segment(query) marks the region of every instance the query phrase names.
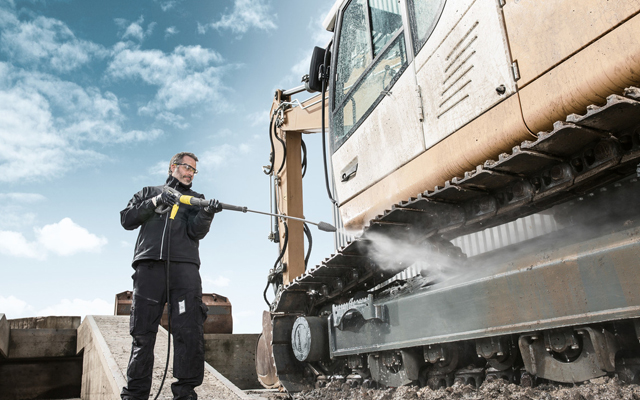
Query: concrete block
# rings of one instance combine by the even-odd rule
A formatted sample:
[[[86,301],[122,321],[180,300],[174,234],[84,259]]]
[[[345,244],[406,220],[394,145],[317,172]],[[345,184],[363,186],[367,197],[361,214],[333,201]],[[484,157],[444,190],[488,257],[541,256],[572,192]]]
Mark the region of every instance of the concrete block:
[[[49,358],[58,357],[72,357],[76,355],[76,349],[77,333],[76,329],[12,329],[11,332],[9,346],[9,359]]]
[[[10,331],[10,327],[8,322],[4,314],[0,314],[0,358],[3,357],[5,358],[8,357],[9,351]]]
[[[33,317],[9,320],[9,322],[11,329],[77,329],[80,325],[81,317],[77,316],[49,316],[47,317]]]
[[[0,361],[0,400],[52,399],[68,399],[80,397],[82,369],[82,357],[75,357],[71,358],[63,358],[37,359],[14,361],[10,360]]]
[[[126,381],[125,377],[115,361],[100,331],[97,326],[93,316],[86,316],[85,319],[78,329],[77,352],[83,352],[83,371],[81,389],[81,399],[96,400],[119,400],[121,388],[126,385]]]
[[[220,373],[239,388],[244,390],[262,388],[257,378],[255,363],[255,354],[257,342],[259,334],[205,334],[205,360]]]

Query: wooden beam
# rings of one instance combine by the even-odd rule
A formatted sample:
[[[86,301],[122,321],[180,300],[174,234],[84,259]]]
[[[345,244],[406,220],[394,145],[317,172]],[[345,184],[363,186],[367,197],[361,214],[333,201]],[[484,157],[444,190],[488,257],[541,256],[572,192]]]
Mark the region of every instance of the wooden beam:
[[[0,314],[0,356],[6,358],[8,357],[9,351],[10,331],[10,327],[8,322],[4,314]]]

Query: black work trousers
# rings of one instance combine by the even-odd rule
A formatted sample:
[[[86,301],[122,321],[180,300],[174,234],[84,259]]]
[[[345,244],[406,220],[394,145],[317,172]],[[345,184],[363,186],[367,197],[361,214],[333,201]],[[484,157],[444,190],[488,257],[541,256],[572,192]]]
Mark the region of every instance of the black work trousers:
[[[202,290],[198,264],[172,262],[170,266],[170,281],[171,327],[174,347],[173,376],[178,380],[171,385],[174,399],[198,399],[194,388],[202,384],[204,375],[204,334],[203,327],[208,308],[202,302]],[[133,299],[130,320],[130,333],[133,338],[131,354],[127,372],[127,385],[121,392],[122,399],[148,400],[151,388],[156,336],[166,300],[166,261],[142,261],[137,265],[133,277]]]

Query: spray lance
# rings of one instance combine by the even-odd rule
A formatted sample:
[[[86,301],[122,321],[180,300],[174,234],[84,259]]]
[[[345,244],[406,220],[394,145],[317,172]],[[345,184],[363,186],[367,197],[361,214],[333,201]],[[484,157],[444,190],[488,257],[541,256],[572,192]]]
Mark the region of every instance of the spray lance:
[[[317,223],[300,218],[285,215],[253,210],[249,209],[245,206],[239,206],[222,203],[218,205],[224,210],[238,211],[239,212],[245,213],[249,212],[259,214],[272,216],[304,222],[315,225],[317,226],[319,230],[327,232],[335,232],[336,228],[331,224],[321,221]],[[188,205],[204,207],[209,205],[209,200],[201,199],[196,197],[183,195],[175,189],[167,187],[165,190],[172,192],[179,200],[180,203]],[[173,205],[172,214],[174,217],[178,209],[178,205]],[[168,212],[168,208],[163,212]]]

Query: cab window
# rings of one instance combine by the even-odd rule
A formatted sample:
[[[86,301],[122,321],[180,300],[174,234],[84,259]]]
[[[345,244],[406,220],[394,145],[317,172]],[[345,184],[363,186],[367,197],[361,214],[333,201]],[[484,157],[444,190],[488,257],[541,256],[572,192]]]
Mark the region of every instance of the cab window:
[[[352,0],[343,11],[337,43],[338,47],[333,81],[332,144],[333,151],[337,150],[348,138],[382,99],[407,66],[407,59],[400,8],[397,0]]]
[[[408,7],[413,39],[414,54],[417,54],[429,38],[435,27],[442,12],[446,0],[408,0]]]

